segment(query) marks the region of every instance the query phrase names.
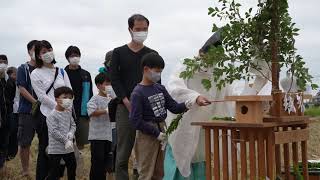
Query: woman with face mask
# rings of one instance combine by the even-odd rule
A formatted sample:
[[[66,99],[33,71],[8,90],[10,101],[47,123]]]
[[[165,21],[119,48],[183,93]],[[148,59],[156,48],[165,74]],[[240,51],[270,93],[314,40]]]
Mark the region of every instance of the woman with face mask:
[[[55,62],[56,64],[55,58],[51,44],[47,40],[43,40],[35,45],[35,49],[36,69],[32,71],[31,78],[31,83],[40,103],[40,111],[37,115],[36,131],[38,135],[39,142],[36,175],[36,180],[42,180],[46,178],[48,174],[48,170],[49,166],[48,161],[48,157],[46,154],[46,149],[48,145],[48,132],[46,122],[46,117],[55,109],[56,103],[54,96],[54,90],[60,87],[65,86],[71,88],[70,80],[67,74],[63,69],[54,66]]]
[[[81,54],[80,49],[76,46],[69,46],[65,52],[65,56],[69,63],[69,65],[65,67],[65,71],[66,71],[70,80],[72,88],[74,92],[74,103],[73,101],[74,106],[77,129],[75,135],[77,145],[80,150],[83,149],[84,145],[88,144],[89,118],[87,112],[87,104],[93,95],[92,86],[92,82],[90,73],[84,69],[80,65]]]

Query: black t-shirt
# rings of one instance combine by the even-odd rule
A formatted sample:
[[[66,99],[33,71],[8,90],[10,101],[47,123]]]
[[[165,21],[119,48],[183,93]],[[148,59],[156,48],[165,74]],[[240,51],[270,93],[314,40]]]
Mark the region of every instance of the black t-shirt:
[[[132,51],[128,46],[129,45],[125,45],[114,49],[111,64],[111,76],[112,86],[118,98],[122,99],[126,97],[130,98],[132,92],[135,87],[142,79],[142,75],[141,60],[143,56],[151,52],[157,52],[145,46],[139,51],[137,52]]]
[[[74,106],[75,110],[80,112],[81,107],[82,89],[81,69],[80,66],[78,69],[74,70],[69,69],[68,65],[65,69],[67,73],[74,93]],[[79,114],[81,113],[77,113],[77,115]]]

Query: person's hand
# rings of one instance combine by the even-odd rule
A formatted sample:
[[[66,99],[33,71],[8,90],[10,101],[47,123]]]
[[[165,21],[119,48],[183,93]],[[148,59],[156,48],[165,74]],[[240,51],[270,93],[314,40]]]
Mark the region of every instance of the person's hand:
[[[129,98],[125,98],[124,97],[123,102],[128,111],[131,112],[131,104],[129,100],[127,99]]]
[[[211,102],[205,97],[201,95],[197,97],[196,102],[199,106],[206,106],[211,104]]]
[[[70,132],[67,134],[67,139],[68,139],[72,141],[74,138],[74,134]]]
[[[164,133],[160,132],[160,133],[157,138],[158,140],[162,142],[165,141],[166,141],[167,137],[168,136]]]
[[[69,151],[73,151],[73,142],[70,140],[68,140],[65,145],[65,149]]]

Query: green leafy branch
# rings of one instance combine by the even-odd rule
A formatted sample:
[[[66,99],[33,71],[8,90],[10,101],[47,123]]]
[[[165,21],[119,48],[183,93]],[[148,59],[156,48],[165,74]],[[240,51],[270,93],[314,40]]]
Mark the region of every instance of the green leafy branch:
[[[168,136],[172,134],[177,128],[179,124],[179,123],[183,117],[184,113],[180,113],[182,114],[178,114],[176,118],[172,120],[171,124],[169,126],[166,131],[166,135]]]
[[[253,8],[250,8],[243,13],[240,12],[241,4],[235,0],[218,0],[220,7],[210,7],[207,14],[211,16],[217,21],[227,21],[221,28],[214,24],[211,31],[220,33],[222,45],[212,46],[208,52],[203,56],[185,59],[183,64],[187,67],[180,75],[181,78],[190,79],[195,73],[203,68],[214,68],[211,78],[202,80],[203,86],[207,89],[212,88],[212,82],[215,82],[217,87],[220,89],[228,84],[230,84],[237,80],[245,79],[249,80],[255,76],[249,71],[253,69],[258,72],[264,77],[270,81],[270,77],[262,71],[261,67],[254,63],[254,60],[263,61],[268,65],[268,70],[271,71],[272,50],[271,45],[272,39],[276,39],[278,47],[277,52],[279,68],[285,68],[293,76],[297,77],[299,87],[303,91],[308,83],[314,89],[319,87],[311,82],[313,77],[309,74],[309,69],[305,67],[305,63],[301,55],[298,55],[295,46],[295,38],[298,34],[299,30],[292,21],[288,11],[288,4],[287,0],[277,0],[277,7],[273,6],[274,0],[259,0],[257,7],[257,11],[253,13]],[[272,31],[272,16],[274,12],[278,15],[276,22],[279,31]]]

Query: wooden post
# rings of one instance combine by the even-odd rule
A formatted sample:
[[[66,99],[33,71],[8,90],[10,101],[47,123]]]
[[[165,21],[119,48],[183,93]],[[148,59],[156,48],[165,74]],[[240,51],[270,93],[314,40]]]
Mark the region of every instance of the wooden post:
[[[223,129],[222,130],[222,146],[223,162],[223,180],[229,180],[229,173],[228,166],[229,168],[228,161],[228,138],[227,129],[225,128]]]
[[[212,179],[211,174],[211,137],[210,128],[206,127],[205,130],[205,148],[206,164],[206,180],[210,180]]]
[[[274,133],[273,135],[274,131],[271,127],[267,132],[267,163],[267,170],[268,168],[267,174],[270,180],[274,180],[276,174],[274,172],[275,168],[274,163],[275,165],[275,146]]]
[[[244,128],[240,129],[240,145],[241,151],[240,149],[241,155],[241,180],[247,180],[247,162],[246,143],[245,139],[246,133],[246,129],[242,129]]]
[[[250,158],[249,156],[250,162],[250,180],[255,180],[257,176],[256,175],[256,150],[255,137],[255,133],[258,131],[250,131],[249,134],[249,154]]]
[[[293,159],[292,157],[293,161],[293,166],[294,168],[298,167],[298,146],[297,142],[293,142],[292,145],[292,153]],[[296,127],[292,127],[292,130],[296,130],[297,129]]]
[[[302,158],[303,170],[303,174],[304,180],[309,180],[308,164],[307,153],[307,141],[302,141],[301,144]],[[308,128],[306,127],[308,126],[301,128],[303,129]]]
[[[288,145],[287,143],[283,145],[284,152],[283,150],[284,156],[284,163],[285,175],[285,179],[288,179],[289,180],[290,176],[290,160],[289,147],[289,143]],[[283,127],[283,131],[287,131],[288,129],[288,127]]]
[[[214,137],[214,179],[216,180],[220,180],[220,163],[219,146],[219,130],[218,128],[214,128],[214,135],[213,133]]]
[[[238,163],[237,158],[237,146],[236,133],[237,133],[236,129],[232,129],[231,132],[231,150],[232,166],[232,180],[238,180],[237,161]]]
[[[281,148],[279,144],[275,145],[275,151],[276,167],[276,175],[280,175],[282,174],[281,169]],[[279,130],[281,128],[278,128],[278,132]]]
[[[266,176],[266,172],[265,155],[265,149],[264,134],[261,132],[259,132],[258,135],[258,174],[259,178],[265,178]]]

